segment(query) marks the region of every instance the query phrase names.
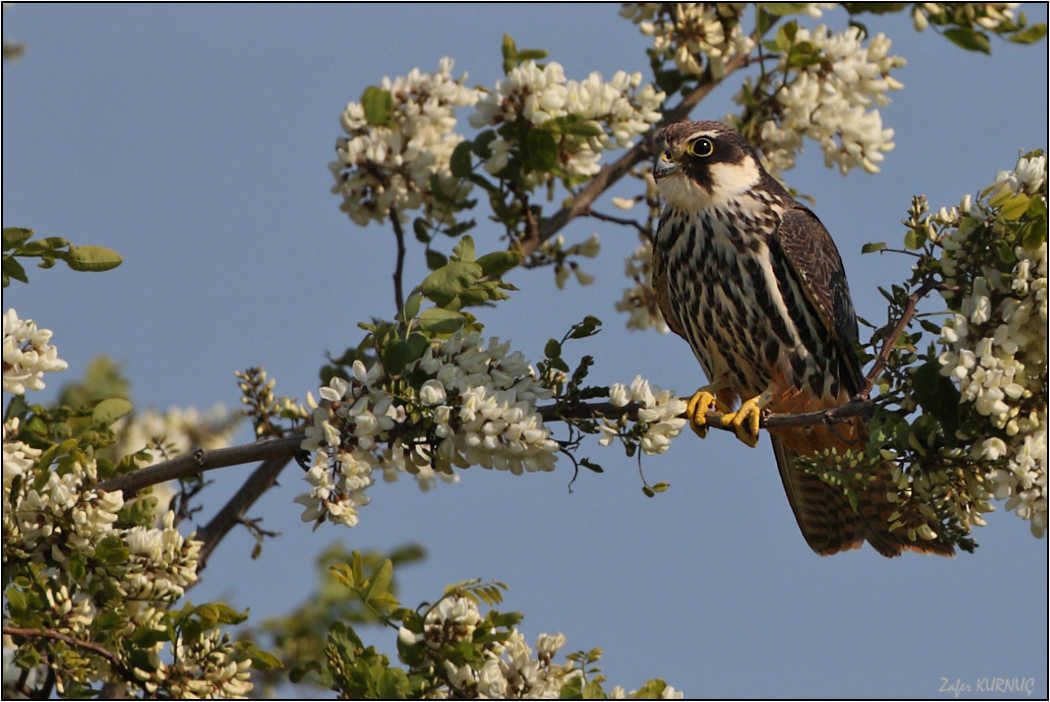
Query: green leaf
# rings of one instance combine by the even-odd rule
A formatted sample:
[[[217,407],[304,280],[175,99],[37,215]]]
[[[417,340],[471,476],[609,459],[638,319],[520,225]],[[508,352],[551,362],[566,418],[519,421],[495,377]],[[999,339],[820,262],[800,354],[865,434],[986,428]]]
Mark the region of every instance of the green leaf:
[[[494,130],[489,129],[481,132],[477,135],[472,143],[472,149],[474,154],[484,159],[488,159],[492,154],[490,144],[498,136]]]
[[[453,225],[449,226],[442,230],[442,233],[449,237],[453,238],[461,236],[464,232],[468,231],[476,226],[476,221],[472,219],[467,221],[459,222]],[[472,258],[464,260],[473,260]]]
[[[798,27],[797,21],[793,20],[779,27],[776,35],[775,42],[776,50],[784,52],[789,52],[794,42]]]
[[[522,162],[526,172],[533,171],[544,173],[549,172],[557,165],[558,151],[557,144],[552,134],[541,128],[534,128],[527,133],[524,142],[522,152]]]
[[[483,276],[499,276],[508,271],[516,267],[524,257],[520,252],[507,250],[488,253],[475,261],[481,267]]]
[[[453,249],[456,258],[462,262],[475,262],[475,249],[473,239],[469,236],[464,236],[461,240]]]
[[[110,566],[118,566],[124,563],[130,557],[130,553],[118,536],[110,535],[101,540],[95,550],[95,556]]]
[[[1023,193],[1018,193],[1001,206],[1001,214],[1007,221],[1017,220],[1027,212],[1030,200],[1028,196]]]
[[[602,324],[601,320],[588,314],[583,321],[573,326],[568,337],[572,339],[579,339],[586,338],[598,333]]]
[[[32,229],[13,227],[7,227],[2,229],[2,251],[8,251],[14,249],[20,246],[32,237],[33,233]]]
[[[796,14],[802,11],[807,7],[808,3],[763,3],[762,7],[772,15],[783,16],[785,15]]]
[[[17,616],[22,616],[28,607],[28,601],[23,591],[15,587],[9,587],[5,592],[5,597],[12,612]]]
[[[352,568],[348,565],[344,563],[329,566],[329,571],[336,580],[345,586],[350,589],[356,589],[357,585]]]
[[[952,442],[958,426],[961,396],[951,379],[940,374],[940,363],[928,362],[917,369],[912,375],[912,380],[914,399],[925,412],[935,417],[944,429],[945,438]]]
[[[29,281],[24,269],[17,259],[9,255],[4,255],[2,263],[3,287],[9,286],[9,279],[14,279],[27,284]]]
[[[319,674],[322,674],[322,666],[317,660],[304,660],[292,668],[289,672],[289,680],[293,683],[299,683],[305,677],[306,673],[312,671]]]
[[[541,49],[526,49],[517,51],[516,60],[519,62],[536,61],[545,58],[549,55],[548,51]]]
[[[427,343],[425,338],[420,334],[411,334],[407,340],[396,339],[388,344],[383,354],[384,369],[391,375],[400,374],[408,364],[422,357]]]
[[[482,274],[481,266],[473,261],[453,261],[427,276],[421,284],[420,289],[424,296],[441,306],[448,304],[460,293],[473,285]]]
[[[426,260],[428,269],[435,271],[443,267],[448,264],[448,258],[442,253],[436,250],[428,249],[426,252]]]
[[[998,257],[1001,262],[1009,264],[1016,262],[1016,258],[1011,243],[1001,239],[997,239],[992,243],[995,249]]]
[[[581,120],[577,115],[567,115],[555,118],[548,121],[543,125],[544,129],[557,133],[578,135],[579,136],[602,136],[604,131],[598,122],[591,120]]]
[[[452,175],[457,178],[467,179],[472,172],[471,156],[473,145],[470,141],[461,141],[455,148],[450,159],[450,166]]]
[[[424,310],[420,316],[420,327],[424,332],[442,335],[451,334],[463,327],[466,322],[466,317],[460,313],[436,307]]]
[[[130,413],[133,408],[132,404],[126,400],[118,398],[112,398],[101,401],[95,405],[92,411],[92,425],[99,428],[105,428],[110,426],[116,421]]]
[[[1047,214],[1047,208],[1046,199],[1041,195],[1037,194],[1030,198],[1026,216],[1030,218],[1045,217]]]
[[[562,352],[561,344],[551,337],[545,346],[544,351],[546,358],[555,359],[560,357]]]
[[[376,86],[367,86],[361,98],[361,103],[366,121],[371,125],[383,125],[389,122],[393,114],[393,97],[390,92]]]
[[[904,236],[904,244],[906,249],[911,250],[916,250],[922,247],[922,242],[926,239],[924,235],[914,229],[910,229]]]
[[[244,645],[244,649],[249,656],[252,662],[251,667],[255,670],[264,672],[277,669],[283,667],[283,662],[276,656],[266,651],[259,649],[255,646],[247,642],[238,642],[238,645]]]
[[[363,600],[367,603],[375,599],[380,595],[387,593],[391,583],[393,569],[392,562],[387,558],[376,570],[371,577],[367,586],[362,593]]]
[[[156,644],[170,640],[170,636],[167,630],[160,630],[147,627],[137,627],[131,636],[131,642],[140,648],[147,649],[154,647]]]
[[[955,27],[944,30],[944,36],[958,46],[969,51],[976,51],[991,55],[991,50],[989,38],[985,34],[977,32],[968,28]]]
[[[417,240],[425,244],[430,242],[432,238],[431,232],[425,219],[421,218],[416,218],[413,222],[413,230]]]
[[[1010,42],[1021,44],[1030,44],[1038,42],[1047,35],[1047,25],[1043,24],[1036,24],[1023,31],[1017,33],[1009,37]]]
[[[516,44],[509,34],[504,34],[502,42],[503,68],[505,74],[509,74],[514,69],[517,59],[517,53]]]
[[[882,242],[872,242],[864,245],[861,250],[861,254],[867,254],[877,252],[882,250],[887,247],[886,243]]]
[[[99,272],[112,269],[122,264],[122,256],[107,248],[93,245],[77,246],[71,246],[66,260],[67,264],[72,270],[79,271]]]
[[[409,297],[404,306],[397,316],[398,320],[406,324],[415,318],[419,311],[422,301],[422,295],[418,292],[413,292]]]

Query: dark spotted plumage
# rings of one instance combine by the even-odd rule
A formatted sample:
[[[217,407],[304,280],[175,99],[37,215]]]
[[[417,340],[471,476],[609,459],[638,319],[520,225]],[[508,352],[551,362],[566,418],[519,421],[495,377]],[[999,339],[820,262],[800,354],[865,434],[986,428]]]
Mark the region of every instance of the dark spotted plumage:
[[[838,406],[860,390],[863,375],[852,344],[857,337],[857,322],[839,252],[815,213],[793,199],[762,167],[745,137],[719,122],[695,122],[670,125],[656,136],[654,174],[666,203],[653,247],[653,290],[669,327],[689,342],[719,400],[727,405],[767,393],[771,412],[798,413]],[[771,431],[775,456],[790,504],[808,544],[822,556],[858,547],[867,539],[883,556],[898,556],[903,549],[952,555],[952,548],[941,540],[916,542],[889,530],[888,518],[893,509],[885,495],[892,487],[889,462],[882,465],[874,487],[858,494],[858,511],[853,510],[841,490],[793,467],[795,456],[835,448],[840,451],[864,445],[868,437],[860,419],[830,428],[818,426]]]

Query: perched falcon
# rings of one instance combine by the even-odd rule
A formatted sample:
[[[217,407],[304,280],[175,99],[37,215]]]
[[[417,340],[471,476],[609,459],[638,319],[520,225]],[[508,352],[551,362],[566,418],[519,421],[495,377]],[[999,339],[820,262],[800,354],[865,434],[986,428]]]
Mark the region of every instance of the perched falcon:
[[[861,368],[852,344],[858,335],[857,322],[840,256],[828,232],[813,212],[795,200],[766,171],[744,137],[722,123],[703,121],[669,125],[655,137],[653,174],[665,202],[653,250],[652,284],[658,304],[670,328],[689,342],[710,383],[693,395],[688,411],[693,428],[703,437],[706,412],[715,408],[747,444],[756,446],[760,412],[799,413],[834,407],[849,401],[862,387]],[[881,464],[870,488],[857,492],[858,511],[853,509],[842,491],[793,466],[795,457],[834,448],[840,452],[867,445],[867,432],[860,418],[834,425],[770,429],[776,462],[791,506],[807,544],[821,556],[857,548],[866,540],[881,554],[890,558],[906,550],[952,556],[955,550],[943,538],[910,540],[905,530],[889,531],[894,506],[885,495],[894,489],[889,462]],[[744,402],[737,412],[730,411],[738,399]]]

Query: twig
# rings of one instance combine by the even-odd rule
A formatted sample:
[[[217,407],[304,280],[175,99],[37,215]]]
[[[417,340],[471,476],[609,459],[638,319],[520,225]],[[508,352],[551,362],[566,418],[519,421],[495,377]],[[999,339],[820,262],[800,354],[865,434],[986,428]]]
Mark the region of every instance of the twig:
[[[856,397],[862,399],[867,399],[875,383],[889,363],[889,358],[896,343],[907,327],[915,313],[919,301],[932,291],[941,286],[937,282],[927,281],[911,294],[899,320],[895,328],[885,340],[877,360],[865,378],[865,382],[863,387]]]
[[[96,654],[108,662],[124,679],[141,687],[141,683],[122,662],[118,656],[101,645],[87,641],[80,640],[70,635],[51,629],[21,628],[3,626],[2,631],[3,635],[26,639],[33,638],[45,638],[63,642],[76,648]]]
[[[391,207],[389,216],[394,230],[397,244],[397,254],[395,271],[393,277],[395,294],[396,310],[399,314],[404,307],[403,284],[403,268],[406,251],[404,232],[399,218],[399,214],[396,208]]]
[[[584,214],[599,220],[618,224],[626,226],[632,226],[637,229],[640,234],[651,238],[649,231],[635,220],[625,218],[621,218],[601,213],[589,208]]]

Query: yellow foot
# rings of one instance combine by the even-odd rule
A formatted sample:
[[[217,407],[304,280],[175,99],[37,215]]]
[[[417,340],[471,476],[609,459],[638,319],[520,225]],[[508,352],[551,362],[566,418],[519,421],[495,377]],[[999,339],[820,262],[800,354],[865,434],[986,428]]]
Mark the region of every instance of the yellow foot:
[[[745,401],[737,412],[725,413],[721,418],[723,426],[732,426],[738,438],[743,442],[753,448],[757,446],[759,434],[759,423],[762,411],[772,398],[769,391]]]
[[[706,416],[707,412],[713,409],[719,412],[725,412],[730,409],[713,395],[713,386],[705,386],[697,391],[687,403],[687,413],[691,427],[698,436],[705,438],[708,430]]]

